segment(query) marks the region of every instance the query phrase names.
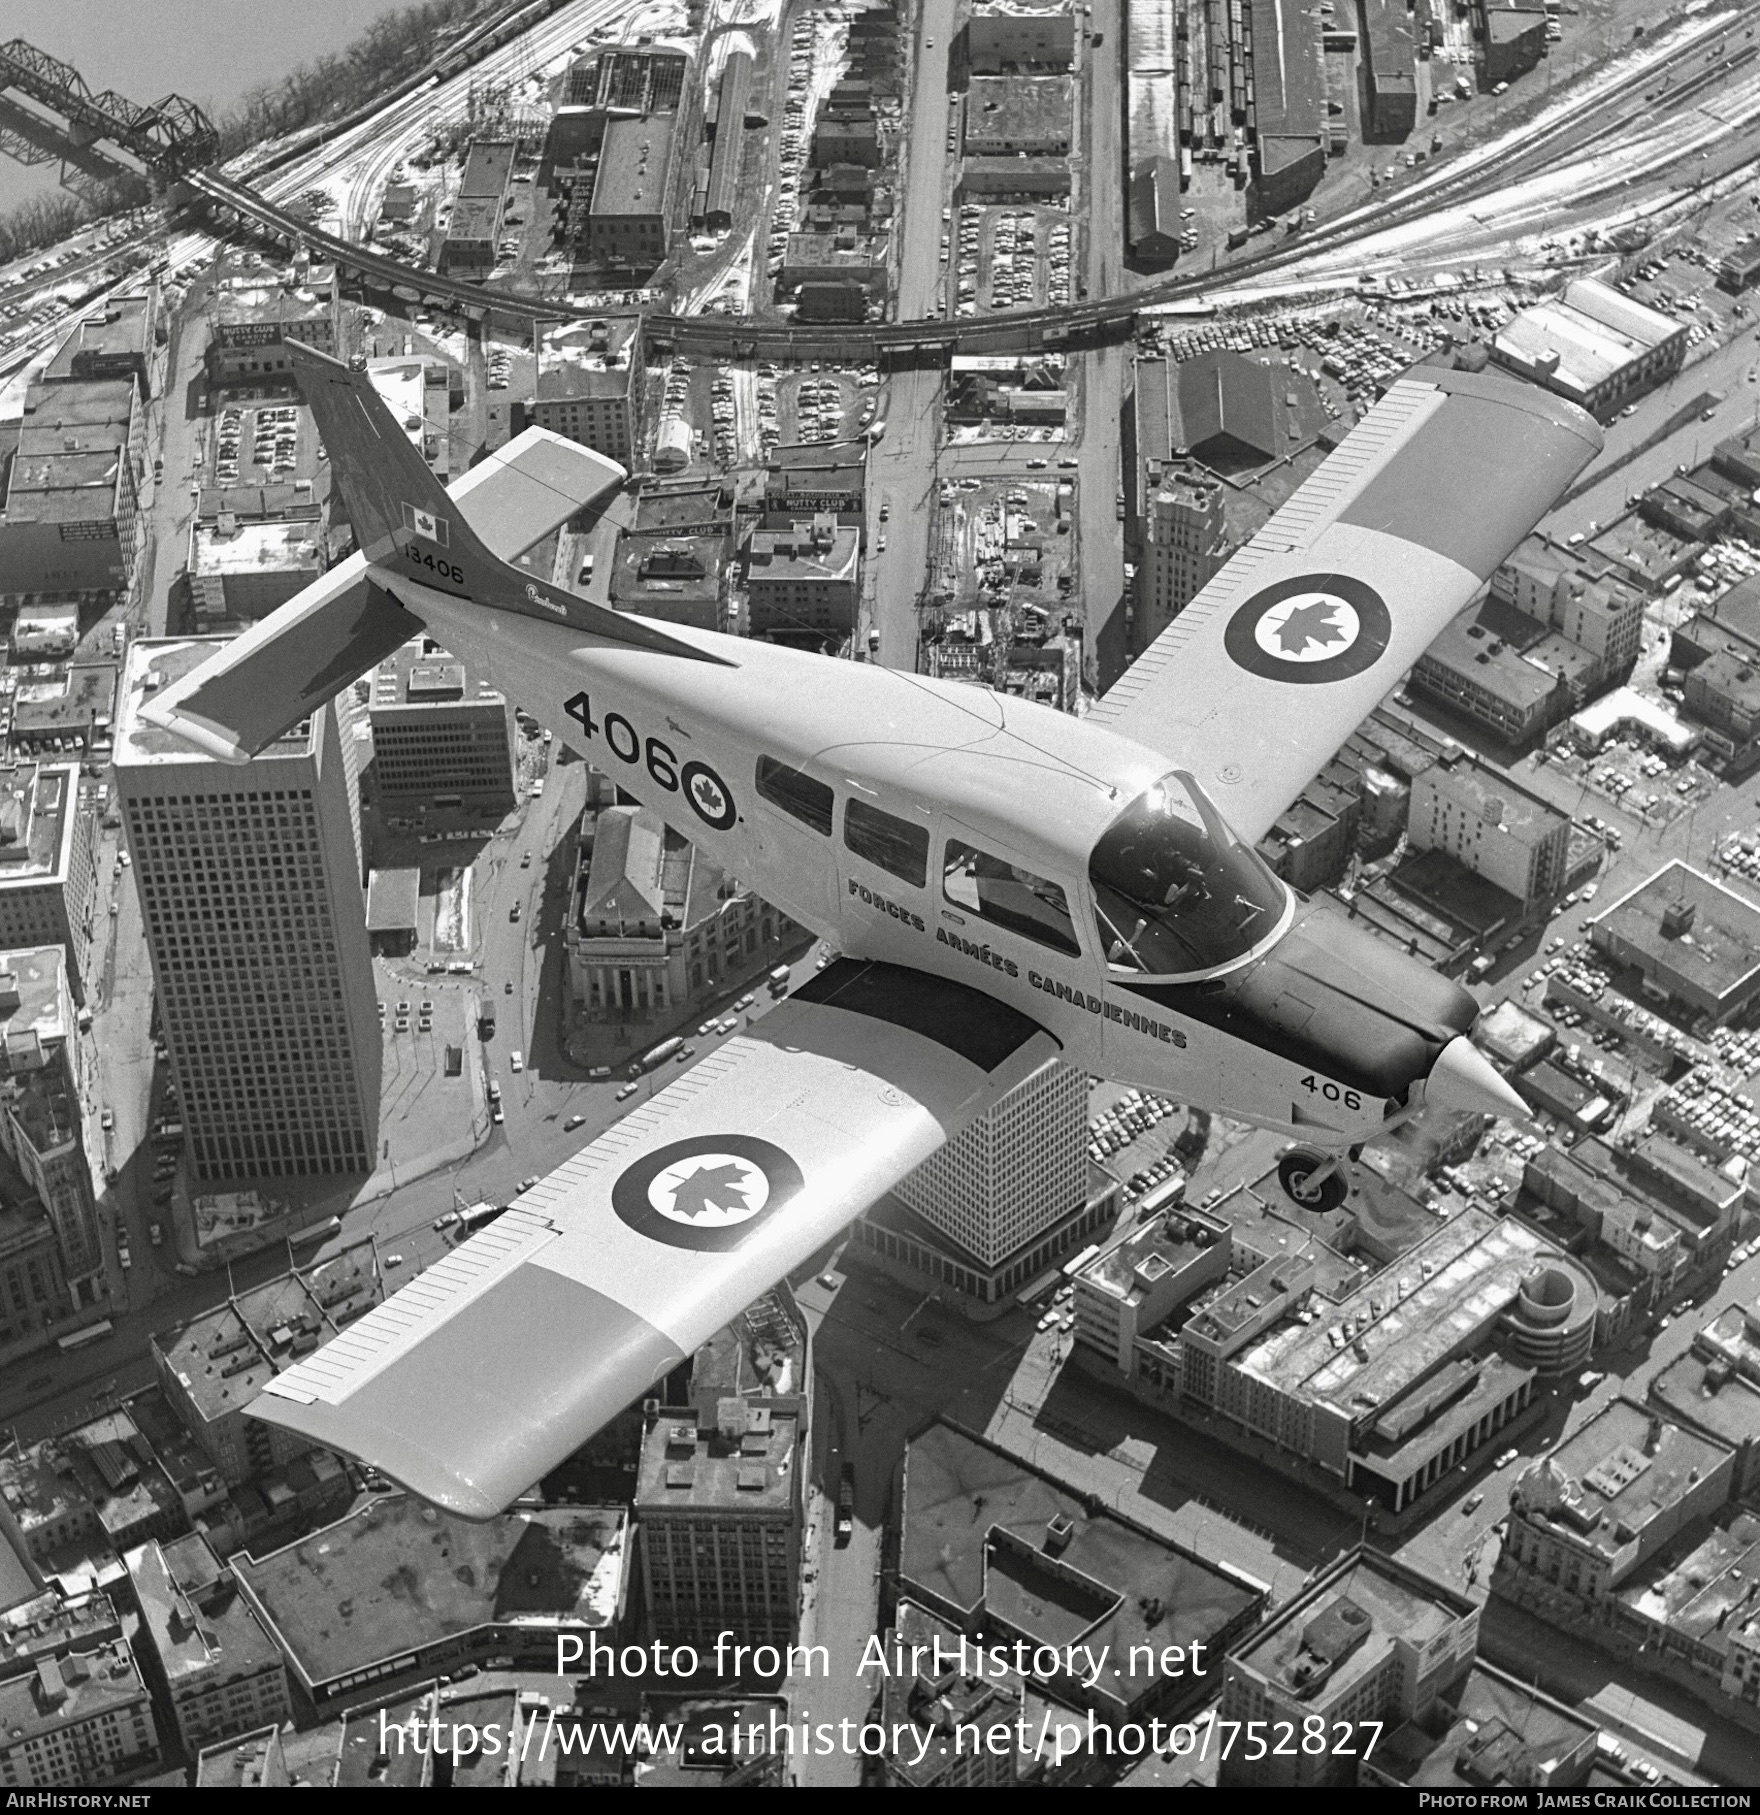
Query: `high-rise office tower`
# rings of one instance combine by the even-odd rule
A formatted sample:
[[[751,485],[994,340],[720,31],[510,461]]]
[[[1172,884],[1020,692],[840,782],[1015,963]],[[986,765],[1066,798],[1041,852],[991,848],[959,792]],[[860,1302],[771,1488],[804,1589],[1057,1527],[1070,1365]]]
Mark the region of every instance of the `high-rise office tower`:
[[[1086,1073],[1051,1058],[972,1122],[896,1186],[894,1196],[985,1266],[993,1266],[1084,1205],[1089,1183],[1086,1130],[1088,1085]]]
[[[205,1181],[369,1172],[376,1156],[381,1047],[348,775],[334,704],[296,726],[247,765],[219,763],[141,718],[141,704],[223,646],[223,638],[143,640],[130,648],[115,748],[117,781],[167,1040],[197,1176]]]

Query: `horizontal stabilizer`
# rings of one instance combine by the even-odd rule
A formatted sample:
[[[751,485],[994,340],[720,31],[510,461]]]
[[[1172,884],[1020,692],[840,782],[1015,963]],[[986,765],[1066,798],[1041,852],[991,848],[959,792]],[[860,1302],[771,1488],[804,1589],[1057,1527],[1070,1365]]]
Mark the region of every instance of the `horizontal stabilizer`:
[[[423,624],[368,578],[364,559],[356,554],[141,707],[142,716],[224,762],[244,762],[267,747],[420,632]]]
[[[491,552],[508,561],[525,552],[587,507],[616,500],[627,477],[626,470],[600,453],[541,428],[532,427],[483,458],[446,488],[469,524]]]

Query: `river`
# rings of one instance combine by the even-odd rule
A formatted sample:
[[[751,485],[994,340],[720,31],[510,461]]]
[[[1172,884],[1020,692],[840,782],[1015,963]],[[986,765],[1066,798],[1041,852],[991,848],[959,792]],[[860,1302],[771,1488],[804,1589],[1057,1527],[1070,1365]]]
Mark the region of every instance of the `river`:
[[[409,4],[409,0],[4,0],[0,7],[0,38],[21,37],[43,51],[74,64],[94,92],[112,88],[145,105],[173,91],[196,101],[212,114],[224,113],[244,93],[323,53],[344,48],[377,17]],[[0,210],[12,206],[56,181],[56,166],[26,167],[0,154]]]

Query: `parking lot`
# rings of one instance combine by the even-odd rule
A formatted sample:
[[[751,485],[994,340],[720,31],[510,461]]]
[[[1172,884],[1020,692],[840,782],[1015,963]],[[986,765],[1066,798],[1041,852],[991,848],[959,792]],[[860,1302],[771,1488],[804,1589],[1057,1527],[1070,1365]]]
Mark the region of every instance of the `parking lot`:
[[[214,473],[217,484],[228,487],[278,482],[293,479],[299,470],[302,429],[308,437],[312,432],[309,425],[302,425],[303,406],[290,403],[223,406],[216,423]]]
[[[966,204],[957,210],[957,248],[951,208],[940,241],[947,272],[946,291],[952,314],[974,316],[980,309],[1012,309],[1064,304],[1070,300],[1072,224],[1066,212],[1049,207],[989,207]]]
[[[1718,780],[1692,759],[1676,765],[1636,739],[1609,739],[1591,756],[1561,745],[1548,753],[1547,761],[1557,772],[1577,778],[1585,789],[1600,795],[1654,827],[1662,828],[1714,797]]]

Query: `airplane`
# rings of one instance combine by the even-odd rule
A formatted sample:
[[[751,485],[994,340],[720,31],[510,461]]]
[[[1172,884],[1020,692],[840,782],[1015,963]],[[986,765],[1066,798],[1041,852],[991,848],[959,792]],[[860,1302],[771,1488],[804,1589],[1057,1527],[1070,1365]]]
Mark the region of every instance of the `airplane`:
[[[1597,425],[1565,400],[1501,375],[1419,367],[1395,383],[1315,473],[1084,716],[978,688],[627,614],[540,580],[510,557],[578,510],[616,508],[626,474],[601,456],[535,429],[445,491],[373,389],[364,367],[289,344],[360,551],[142,708],[146,716],[227,761],[245,761],[413,635],[430,634],[722,867],[835,948],[838,959],[517,1198],[504,1215],[263,1388],[249,1414],[365,1460],[419,1495],[470,1519],[494,1516],[1048,1058],[1275,1130],[1297,1144],[1279,1162],[1280,1184],[1298,1208],[1336,1207],[1361,1147],[1428,1105],[1526,1119],[1527,1106],[1472,1045],[1473,996],[1273,875],[1254,844],[1599,450]]]

